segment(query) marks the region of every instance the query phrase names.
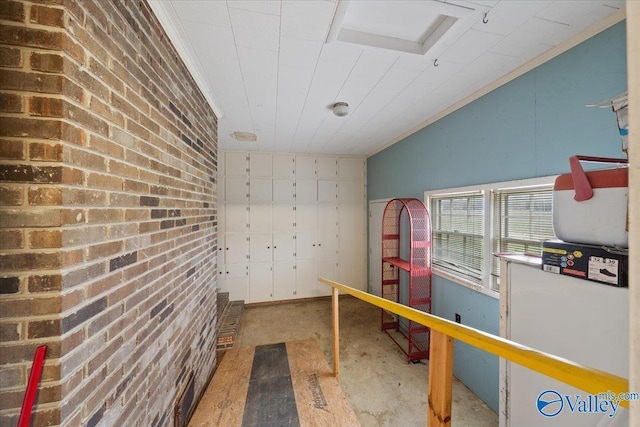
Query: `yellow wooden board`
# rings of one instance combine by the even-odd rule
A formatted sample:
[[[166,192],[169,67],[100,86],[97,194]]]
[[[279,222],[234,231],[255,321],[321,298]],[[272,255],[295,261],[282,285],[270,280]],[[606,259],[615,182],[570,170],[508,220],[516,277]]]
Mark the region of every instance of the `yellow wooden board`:
[[[315,340],[306,340],[286,343],[286,350],[300,426],[320,427],[325,426],[360,426],[359,422]],[[243,426],[243,419],[256,347],[244,347],[228,350],[200,402],[189,424],[190,427],[230,426],[247,427],[246,420]],[[276,388],[269,393],[279,393]]]

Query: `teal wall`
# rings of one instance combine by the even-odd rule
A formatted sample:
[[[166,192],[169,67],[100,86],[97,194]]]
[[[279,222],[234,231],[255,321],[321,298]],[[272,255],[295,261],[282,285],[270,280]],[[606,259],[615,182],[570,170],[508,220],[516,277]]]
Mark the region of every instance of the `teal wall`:
[[[615,115],[608,109],[584,108],[586,104],[609,98],[626,91],[626,50],[624,22],[610,28],[546,63],[493,91],[368,159],[368,200],[402,197],[423,198],[425,190],[438,189],[551,175],[568,171],[568,156],[575,154],[621,157],[621,147]],[[462,323],[495,334],[499,334],[499,305],[497,300],[437,276],[433,282],[433,313],[452,320],[455,312],[462,315]],[[455,375],[461,380],[494,410],[498,411],[498,358],[456,342]]]

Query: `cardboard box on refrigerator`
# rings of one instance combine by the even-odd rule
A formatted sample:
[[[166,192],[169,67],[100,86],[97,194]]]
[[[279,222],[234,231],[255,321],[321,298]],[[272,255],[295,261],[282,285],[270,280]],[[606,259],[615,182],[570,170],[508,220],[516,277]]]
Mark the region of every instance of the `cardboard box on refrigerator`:
[[[619,287],[628,287],[628,251],[592,245],[585,245],[565,242],[556,240],[543,241],[542,258],[542,269],[547,272],[575,277]]]

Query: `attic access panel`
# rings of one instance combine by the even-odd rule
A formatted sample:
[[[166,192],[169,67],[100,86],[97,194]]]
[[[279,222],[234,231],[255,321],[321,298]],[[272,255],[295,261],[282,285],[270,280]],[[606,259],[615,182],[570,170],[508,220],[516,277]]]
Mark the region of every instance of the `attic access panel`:
[[[475,11],[471,8],[437,1],[353,1],[343,0],[338,3],[326,42],[338,41],[423,55],[427,52],[446,34],[450,34],[458,20]]]

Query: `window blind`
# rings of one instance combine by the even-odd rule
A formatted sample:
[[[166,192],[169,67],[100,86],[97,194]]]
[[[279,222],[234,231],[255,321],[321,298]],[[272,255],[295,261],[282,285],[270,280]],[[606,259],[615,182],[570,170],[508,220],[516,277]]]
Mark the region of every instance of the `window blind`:
[[[433,228],[433,261],[434,265],[462,276],[476,283],[480,283],[482,276],[484,221],[484,199],[481,192],[471,194],[435,197],[431,198],[431,212]]]
[[[493,192],[494,223],[493,252],[511,252],[531,254],[540,256],[542,252],[542,241],[554,238],[552,223],[552,191],[549,187],[545,189],[525,190],[497,190]],[[499,287],[500,263],[498,258],[492,257],[492,286],[496,291]]]

